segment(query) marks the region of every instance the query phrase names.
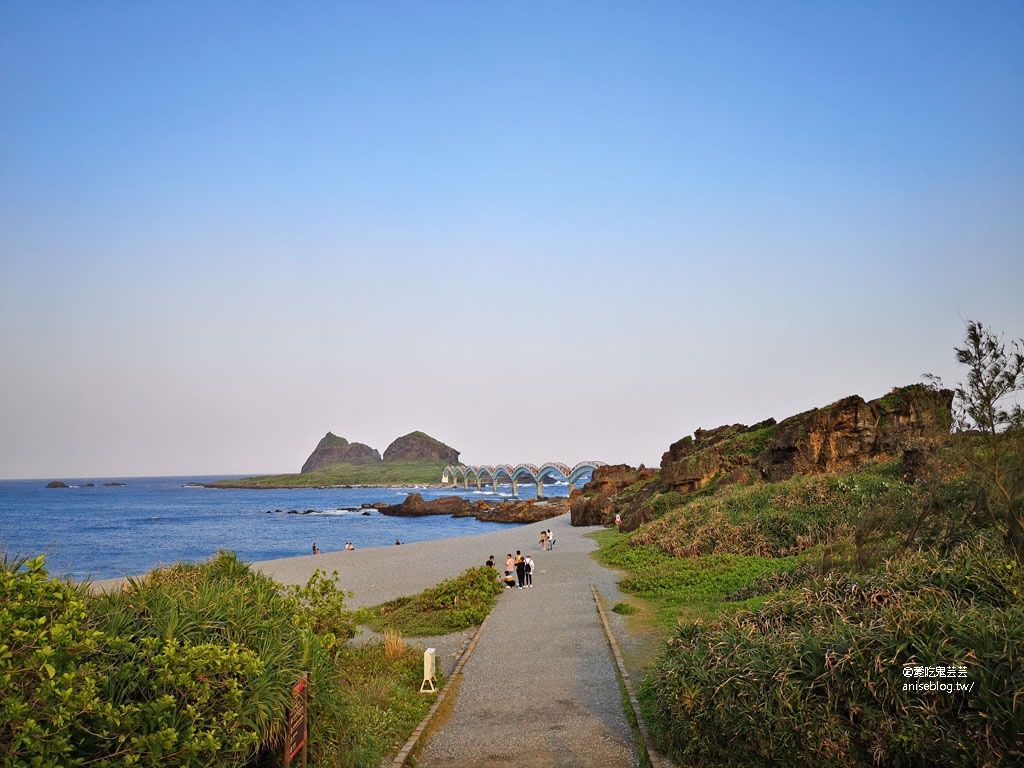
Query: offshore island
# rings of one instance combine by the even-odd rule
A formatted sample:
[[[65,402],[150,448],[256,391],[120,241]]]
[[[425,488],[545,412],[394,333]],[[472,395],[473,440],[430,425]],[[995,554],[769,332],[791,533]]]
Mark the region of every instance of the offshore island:
[[[363,443],[352,442],[329,431],[319,442],[297,474],[258,476],[209,483],[206,487],[240,489],[291,489],[296,488],[441,486],[440,479],[446,468],[459,463],[460,451],[420,431],[414,431],[393,441],[383,453]],[[456,517],[474,517],[484,522],[533,523],[568,512],[567,499],[514,499],[502,502],[472,501],[455,495],[427,501],[414,492],[398,505],[372,505],[380,514],[411,517],[431,515],[450,515]]]
[[[207,485],[213,488],[248,488],[257,489],[323,487],[440,485],[440,478],[446,466],[458,463],[459,451],[421,431],[415,431],[394,440],[383,453],[363,443],[352,442],[329,431],[319,442],[298,473],[249,477],[240,479],[219,481]]]

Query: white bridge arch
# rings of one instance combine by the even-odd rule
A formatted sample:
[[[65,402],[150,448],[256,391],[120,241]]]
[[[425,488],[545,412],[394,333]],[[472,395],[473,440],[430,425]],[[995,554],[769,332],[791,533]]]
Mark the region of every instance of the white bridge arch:
[[[496,494],[499,481],[511,482],[513,495],[518,495],[518,484],[522,481],[536,482],[538,499],[542,496],[542,484],[547,477],[561,477],[567,481],[571,490],[580,478],[606,464],[599,461],[582,461],[570,468],[567,464],[560,462],[547,462],[539,466],[527,463],[515,465],[506,464],[490,465],[450,465],[443,470],[441,482],[446,485],[461,485],[468,490],[471,481],[475,482],[477,490],[481,490],[484,482],[490,483]]]

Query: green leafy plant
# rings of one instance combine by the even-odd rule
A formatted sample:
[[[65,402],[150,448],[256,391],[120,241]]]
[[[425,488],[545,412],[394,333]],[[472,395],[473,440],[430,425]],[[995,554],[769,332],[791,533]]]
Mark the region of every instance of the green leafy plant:
[[[482,623],[494,605],[497,595],[503,591],[503,587],[496,579],[494,569],[486,566],[477,566],[454,578],[447,580],[413,597],[405,597],[390,601],[367,611],[360,616],[360,621],[368,624],[379,631],[389,628],[396,630],[407,636],[419,637],[443,634],[462,630]]]

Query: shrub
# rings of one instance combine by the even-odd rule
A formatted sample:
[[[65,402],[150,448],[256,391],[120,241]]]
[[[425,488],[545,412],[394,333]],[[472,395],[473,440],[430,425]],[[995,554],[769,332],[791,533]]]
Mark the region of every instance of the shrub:
[[[95,656],[100,634],[87,626],[87,597],[81,587],[49,578],[42,557],[31,560],[3,556],[0,560],[0,766],[33,765],[48,768],[76,764],[76,743],[83,735],[83,723],[103,709],[97,688],[99,664]]]
[[[477,566],[454,578],[446,580],[414,597],[403,597],[388,602],[366,613],[363,619],[380,632],[389,627],[408,636],[419,637],[456,632],[482,623],[494,605],[496,597],[504,588],[496,579],[494,569],[487,566]]]
[[[809,766],[829,763],[860,766],[880,764],[929,766],[1014,764],[1024,760],[1024,699],[1024,671],[1017,653],[1024,644],[1024,570],[994,544],[985,540],[956,547],[946,558],[932,551],[890,560],[882,573],[856,577],[826,575],[816,587],[706,625],[698,623],[681,626],[643,686],[643,696],[651,721],[669,755],[686,764]],[[903,676],[912,667],[967,667],[967,677],[955,680],[971,688],[950,693],[912,690],[907,684],[932,682]]]

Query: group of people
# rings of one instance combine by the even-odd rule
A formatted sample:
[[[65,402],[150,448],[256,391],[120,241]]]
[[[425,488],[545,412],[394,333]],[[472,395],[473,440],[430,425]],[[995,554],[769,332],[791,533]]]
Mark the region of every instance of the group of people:
[[[549,529],[547,530],[542,530],[539,538],[539,542],[541,550],[552,550],[555,542],[555,537],[552,531]]]
[[[510,552],[506,555],[504,575],[502,580],[506,588],[517,588],[521,589],[532,588],[535,563],[530,554],[523,555],[521,551],[517,550],[514,557]],[[496,568],[495,555],[490,555],[485,564],[488,568]]]
[[[320,550],[316,542],[313,542],[312,547],[312,555],[320,555]],[[354,543],[350,542],[345,544],[344,549],[346,551],[353,551],[355,548]]]

